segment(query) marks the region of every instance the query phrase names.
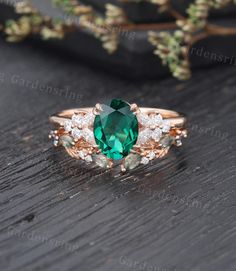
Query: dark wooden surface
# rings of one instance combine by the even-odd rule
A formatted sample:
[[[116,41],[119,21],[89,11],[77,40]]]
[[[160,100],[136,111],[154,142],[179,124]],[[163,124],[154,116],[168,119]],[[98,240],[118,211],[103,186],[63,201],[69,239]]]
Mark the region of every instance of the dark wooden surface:
[[[236,203],[235,199],[236,187],[235,177],[236,139],[236,87],[235,66],[225,65],[195,72],[193,79],[186,83],[180,83],[171,78],[160,81],[128,81],[85,66],[64,55],[59,56],[28,44],[10,45],[0,41],[0,183],[0,271],[93,271],[153,270],[164,271],[236,271]],[[162,107],[185,112],[188,116],[190,133],[182,148],[172,151],[166,158],[124,174],[119,174],[118,169],[105,172],[97,168],[89,168],[65,155],[63,150],[53,148],[47,137],[50,127],[47,116],[57,111],[75,106],[94,105],[97,101],[118,96],[141,105]],[[69,86],[71,98],[60,92],[48,94],[44,86],[63,89]],[[77,93],[77,100],[73,99],[72,92]],[[34,88],[28,81],[35,82]]]

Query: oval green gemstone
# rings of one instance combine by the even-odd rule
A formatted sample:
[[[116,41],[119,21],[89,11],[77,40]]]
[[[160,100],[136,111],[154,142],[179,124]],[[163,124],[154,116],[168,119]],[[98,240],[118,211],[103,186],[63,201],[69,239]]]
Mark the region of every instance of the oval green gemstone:
[[[96,143],[99,147],[104,155],[111,159],[116,160],[120,160],[128,155],[135,144],[137,140],[138,136],[138,121],[136,116],[131,110],[130,105],[126,102],[118,99],[114,99],[105,104],[101,105],[102,109],[101,113],[95,117],[94,126],[94,135]]]

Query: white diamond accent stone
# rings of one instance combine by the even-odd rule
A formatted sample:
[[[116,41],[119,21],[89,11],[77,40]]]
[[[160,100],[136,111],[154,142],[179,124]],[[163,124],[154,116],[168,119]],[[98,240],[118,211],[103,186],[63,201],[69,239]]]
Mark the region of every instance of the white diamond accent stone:
[[[70,132],[72,129],[72,121],[70,120],[66,120],[64,124],[64,128],[66,132]]]
[[[137,144],[144,144],[150,139],[152,135],[152,131],[149,129],[145,129],[141,131],[140,131],[137,142]]]
[[[53,143],[56,148],[58,145],[58,141],[56,140],[54,140]]]
[[[155,116],[156,125],[159,126],[161,126],[163,122],[163,119],[161,115],[159,114]]]
[[[84,125],[89,126],[93,125],[95,116],[94,115],[91,111],[90,113],[86,114],[84,118],[84,122],[83,120]]]
[[[87,142],[92,143],[90,144],[95,144],[95,141],[93,131],[88,128],[84,128],[86,129],[83,129],[83,136]]]
[[[72,117],[72,124],[75,126],[83,126],[84,117],[81,115],[74,114]]]
[[[77,140],[81,138],[82,136],[82,131],[77,128],[73,128],[75,129],[72,129],[71,135],[73,136],[75,140]]]
[[[148,155],[148,158],[151,160],[153,160],[156,156],[155,152],[151,151]]]
[[[159,141],[162,135],[162,130],[160,128],[156,128],[152,133],[152,137],[157,143]]]
[[[161,115],[159,114],[155,115],[152,115],[150,118],[150,126],[153,127],[157,127],[162,125],[163,121],[163,119]]]
[[[140,123],[142,125],[146,127],[148,127],[150,122],[149,116],[146,114],[140,113],[142,114],[138,114],[138,120]]]
[[[176,146],[178,147],[182,146],[182,142],[179,138],[177,141],[176,139]]]
[[[146,165],[149,163],[149,159],[146,157],[144,157],[142,158],[140,163]]]
[[[138,115],[138,119],[140,124],[146,127],[149,127],[153,129],[153,128],[162,126],[163,122],[163,118],[162,118],[161,114],[154,114],[150,116],[149,116],[146,114],[142,113]]]
[[[165,133],[168,133],[170,130],[171,126],[169,121],[168,120],[164,120],[163,123],[162,127],[162,131]]]

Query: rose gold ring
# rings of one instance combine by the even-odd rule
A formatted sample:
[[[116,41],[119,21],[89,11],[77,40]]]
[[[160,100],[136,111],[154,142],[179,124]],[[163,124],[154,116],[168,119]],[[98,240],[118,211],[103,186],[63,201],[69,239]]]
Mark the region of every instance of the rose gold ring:
[[[53,139],[55,146],[63,146],[69,155],[74,158],[86,161],[88,163],[94,162],[99,166],[105,168],[111,168],[116,162],[120,163],[122,171],[130,170],[141,164],[147,164],[152,160],[165,156],[172,145],[181,146],[183,137],[187,137],[186,120],[185,116],[174,111],[156,108],[139,107],[135,104],[131,104],[119,99],[113,99],[107,103],[101,104],[96,104],[95,107],[78,108],[65,110],[50,117],[50,122],[54,124],[55,129],[50,132],[49,137]]]

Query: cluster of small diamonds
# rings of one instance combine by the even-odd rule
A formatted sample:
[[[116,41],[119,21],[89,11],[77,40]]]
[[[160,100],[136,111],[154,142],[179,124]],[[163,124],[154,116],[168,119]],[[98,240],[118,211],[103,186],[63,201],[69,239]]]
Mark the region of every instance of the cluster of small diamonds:
[[[155,142],[159,142],[163,135],[169,133],[171,126],[169,121],[162,118],[163,117],[159,114],[154,114],[148,115],[143,113],[139,113],[141,114],[138,114],[138,118],[139,122],[143,127],[139,133],[138,142],[137,140],[137,145],[142,145],[146,143],[150,140],[154,140]]]
[[[81,139],[82,138],[84,138],[88,143],[93,144],[95,143],[94,138],[93,132],[91,128],[89,128],[93,125],[94,119],[94,114],[91,112],[84,115],[85,114],[73,114],[73,115],[70,120],[66,120],[64,124],[64,128],[66,132],[70,133],[73,138],[75,142]]]
[[[70,155],[79,159],[83,160],[88,163],[95,162],[99,166],[105,168],[110,168],[112,164],[105,156],[99,153],[94,153],[93,146],[95,145],[95,141],[93,131],[93,127],[95,115],[91,112],[85,114],[83,113],[73,114],[71,118],[65,121],[63,126],[64,130],[62,132],[59,130],[54,130],[49,133],[49,138],[53,139],[54,145],[57,146],[61,145],[69,149],[75,147]],[[88,147],[76,147],[76,143],[80,140],[83,140],[88,143],[89,143]]]
[[[149,154],[143,157],[142,158],[140,162],[142,164],[146,165],[147,164],[152,160],[156,158],[156,153],[153,151],[151,151],[148,153]]]
[[[92,156],[92,155],[85,151],[79,150],[81,151],[77,151],[77,155],[76,157],[81,159],[89,163],[93,161]]]

